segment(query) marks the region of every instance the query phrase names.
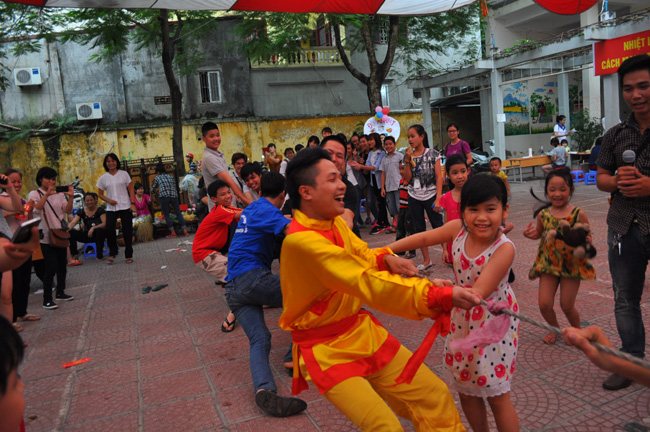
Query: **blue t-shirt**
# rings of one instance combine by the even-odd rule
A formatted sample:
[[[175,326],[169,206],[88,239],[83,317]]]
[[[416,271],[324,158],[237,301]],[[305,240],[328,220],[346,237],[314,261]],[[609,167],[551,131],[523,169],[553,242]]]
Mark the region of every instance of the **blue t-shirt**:
[[[226,281],[230,281],[248,271],[258,268],[271,269],[276,236],[282,233],[285,227],[290,221],[266,198],[262,197],[244,209],[242,213],[236,230],[230,246],[228,257],[228,273]]]

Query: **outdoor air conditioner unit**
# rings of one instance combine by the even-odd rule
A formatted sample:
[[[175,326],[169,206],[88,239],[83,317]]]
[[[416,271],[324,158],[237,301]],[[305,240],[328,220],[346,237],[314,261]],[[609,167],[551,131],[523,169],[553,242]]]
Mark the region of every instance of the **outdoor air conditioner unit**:
[[[79,120],[83,120],[102,119],[102,113],[101,104],[98,102],[91,102],[87,103],[82,103],[76,104],[77,118]]]
[[[30,68],[18,68],[14,69],[14,73],[15,83],[18,86],[26,86],[41,85],[42,83],[40,69],[36,67]]]

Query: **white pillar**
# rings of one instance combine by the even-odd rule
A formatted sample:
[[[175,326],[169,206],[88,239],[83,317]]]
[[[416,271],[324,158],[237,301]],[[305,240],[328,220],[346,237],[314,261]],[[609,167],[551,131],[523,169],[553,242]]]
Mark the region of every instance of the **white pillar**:
[[[593,67],[582,70],[582,78],[583,94],[584,108],[589,109],[589,117],[594,117],[601,118],[601,106],[600,83],[600,77],[596,76]],[[614,102],[618,105],[618,99]],[[607,103],[611,103],[608,100]]]
[[[491,94],[489,90],[485,89],[479,92],[480,104],[481,120],[481,124],[482,138],[483,142],[487,141],[490,139],[494,139],[494,130],[492,120],[494,116],[492,113],[492,107],[490,98]],[[489,148],[486,146],[482,149],[489,152]]]
[[[567,130],[571,130],[570,123],[570,115],[571,109],[569,105],[569,93],[568,74],[564,73],[558,75],[558,115],[565,115],[567,119],[565,125]]]
[[[505,136],[505,122],[497,122],[497,116],[500,114],[504,114],[503,105],[503,92],[501,86],[501,76],[498,70],[493,67],[490,78],[491,82],[492,127],[494,132],[493,138],[495,141],[495,152],[498,157],[502,159],[506,159]]]
[[[428,137],[430,146],[433,147],[432,124],[431,112],[430,99],[430,92],[429,88],[422,88],[422,104],[423,126]]]
[[[604,128],[606,131],[620,122],[620,100],[618,78],[617,74],[602,75],[603,86],[604,112],[605,121]]]
[[[582,70],[582,79],[584,108],[588,108],[590,117],[594,117],[601,118],[601,106],[600,83],[600,77],[595,76],[595,72],[592,66],[591,68]],[[593,7],[580,14],[580,23],[581,27],[599,23],[599,7]],[[616,102],[618,105],[618,100]]]

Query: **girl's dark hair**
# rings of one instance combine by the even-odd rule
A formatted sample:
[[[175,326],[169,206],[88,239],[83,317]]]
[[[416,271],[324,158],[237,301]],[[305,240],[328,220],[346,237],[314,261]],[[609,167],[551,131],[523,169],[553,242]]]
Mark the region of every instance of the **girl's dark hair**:
[[[106,172],[110,171],[109,170],[107,166],[107,160],[110,158],[116,161],[117,163],[117,170],[121,170],[121,165],[120,161],[118,157],[115,153],[110,153],[105,156],[105,157],[103,161],[103,166]]]
[[[452,122],[448,124],[446,130],[448,131],[451,127],[455,127],[456,128],[458,132],[460,132],[460,128],[456,122]]]
[[[375,150],[384,151],[383,146],[382,144],[380,135],[377,133],[372,133],[368,135],[368,139],[372,139],[375,143]]]
[[[144,190],[144,185],[140,182],[136,182],[134,186],[134,191],[139,190],[137,189],[143,188]]]
[[[556,117],[556,123],[561,123],[559,122],[566,118],[566,116],[564,115],[559,115],[557,116]]]
[[[98,200],[98,195],[96,193],[92,192],[86,192],[84,195],[84,202],[86,197],[91,196],[93,199]]]
[[[43,178],[50,179],[54,179],[58,176],[57,171],[50,167],[43,167],[38,170],[36,177],[36,182],[39,187],[42,185],[42,180]]]
[[[425,136],[423,138],[423,145],[425,148],[429,148],[428,136],[423,126],[419,124],[414,124],[409,127],[409,129],[415,129],[416,133],[421,136]]]
[[[574,187],[573,178],[570,171],[569,167],[562,167],[564,168],[555,169],[551,171],[548,175],[545,180],[544,191],[544,196],[548,199],[547,191],[550,180],[555,177],[559,177],[563,179],[569,188],[572,196],[574,191]],[[534,210],[533,217],[537,217],[540,212],[546,208],[550,207],[553,204],[549,201],[545,201],[537,197],[534,193],[531,187],[530,192],[533,197],[542,204]]]
[[[17,369],[23,358],[24,354],[24,345],[20,336],[9,321],[4,317],[0,315],[0,398],[7,393],[8,379],[11,372]]]
[[[463,187],[460,206],[461,215],[467,207],[473,207],[490,200],[496,197],[501,203],[504,210],[507,205],[507,190],[503,181],[498,177],[484,173],[480,173],[470,177]]]

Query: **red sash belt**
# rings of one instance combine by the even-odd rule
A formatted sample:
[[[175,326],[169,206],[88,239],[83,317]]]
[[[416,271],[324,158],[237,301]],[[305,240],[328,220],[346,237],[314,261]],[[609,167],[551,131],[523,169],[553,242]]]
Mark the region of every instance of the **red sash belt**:
[[[380,322],[369,312],[361,310],[359,312],[335,323],[306,330],[292,330],[292,338],[294,345],[294,368],[292,388],[292,392],[295,396],[304,390],[308,389],[308,385],[300,369],[300,361],[302,357],[314,383],[322,394],[346,379],[356,376],[367,376],[380,370],[393,359],[400,347],[400,343],[391,335],[387,333],[387,338],[382,345],[372,356],[345,363],[334,365],[324,371],[316,359],[312,350],[313,346],[331,340],[355,327],[363,315],[368,315],[376,325],[383,328]]]

